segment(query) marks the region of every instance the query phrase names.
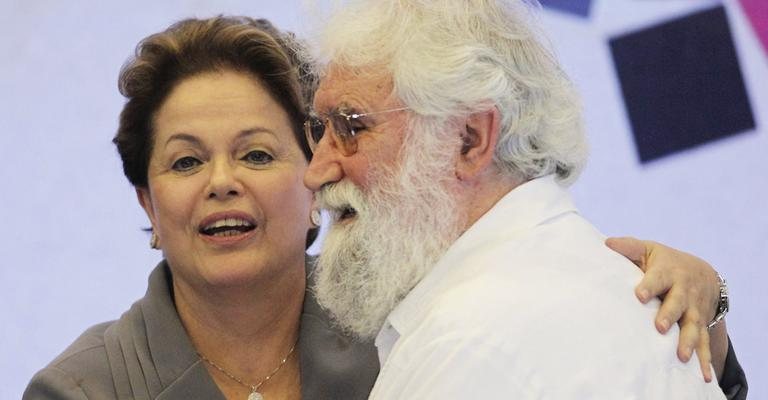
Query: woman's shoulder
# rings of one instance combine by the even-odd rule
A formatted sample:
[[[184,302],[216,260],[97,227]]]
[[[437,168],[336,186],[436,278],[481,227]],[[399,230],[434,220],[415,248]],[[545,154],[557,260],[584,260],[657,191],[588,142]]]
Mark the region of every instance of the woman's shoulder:
[[[23,396],[23,400],[44,399],[81,399],[92,398],[105,399],[116,398],[114,391],[114,386],[105,344],[104,335],[108,328],[117,321],[110,321],[93,326],[84,332],[56,358],[34,376],[27,387]]]

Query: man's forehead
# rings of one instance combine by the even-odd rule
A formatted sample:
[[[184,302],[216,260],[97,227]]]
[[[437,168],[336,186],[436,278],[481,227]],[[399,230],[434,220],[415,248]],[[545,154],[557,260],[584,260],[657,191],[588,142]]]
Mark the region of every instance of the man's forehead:
[[[361,106],[386,102],[392,94],[393,84],[391,76],[372,66],[362,67],[349,67],[332,64],[326,69],[326,73],[322,77],[314,100],[315,108],[319,111],[328,111],[343,102],[350,103],[360,103]]]

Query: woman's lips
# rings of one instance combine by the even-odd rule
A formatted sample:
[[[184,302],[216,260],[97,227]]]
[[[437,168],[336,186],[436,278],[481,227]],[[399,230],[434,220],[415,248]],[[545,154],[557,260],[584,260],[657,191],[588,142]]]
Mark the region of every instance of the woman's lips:
[[[228,245],[237,244],[241,242],[245,241],[251,238],[255,235],[256,231],[255,226],[251,229],[243,232],[231,230],[223,234],[209,235],[201,233],[200,235],[204,241],[215,244],[220,245]]]
[[[236,243],[250,238],[255,232],[257,225],[254,218],[246,213],[238,211],[226,211],[212,214],[204,218],[198,226],[198,233],[207,241],[218,244],[227,244]]]

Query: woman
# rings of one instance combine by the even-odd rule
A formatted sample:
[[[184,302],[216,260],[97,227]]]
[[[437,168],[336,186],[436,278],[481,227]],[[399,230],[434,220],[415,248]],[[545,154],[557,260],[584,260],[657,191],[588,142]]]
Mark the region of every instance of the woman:
[[[150,275],[148,293],[118,320],[91,327],[62,354],[33,378],[23,398],[104,399],[365,399],[379,369],[375,351],[371,344],[359,344],[334,330],[306,288],[304,250],[317,231],[311,217],[312,194],[301,183],[310,153],[301,128],[313,79],[295,41],[263,20],[218,17],[206,20],[186,20],[144,40],[120,75],[120,90],[128,99],[121,116],[115,142],[122,158],[124,170],[152,224],[152,246],[161,249],[165,258]]]
[[[166,260],[151,273],[148,294],[117,322],[93,327],[54,363],[60,366],[46,370],[35,379],[24,397],[73,398],[162,398],[299,399],[303,389],[323,398],[320,388],[313,388],[313,379],[324,379],[324,390],[343,393],[356,382],[346,379],[341,389],[321,375],[346,366],[316,367],[313,360],[330,362],[299,343],[299,327],[317,337],[327,325],[313,313],[317,306],[303,304],[305,288],[305,246],[316,230],[310,219],[313,196],[301,183],[310,153],[302,134],[305,105],[303,89],[311,88],[292,38],[275,30],[268,21],[237,18],[183,21],[139,44],[136,57],[125,66],[120,77],[120,90],[127,98],[115,140],[128,178],[152,224],[152,246],[161,249]],[[375,359],[369,349],[359,361],[372,368],[354,366],[352,373],[366,379],[369,388],[375,375]],[[66,381],[67,365],[84,374],[80,383]],[[303,371],[316,371],[312,378],[301,375]],[[344,343],[344,351],[355,347]],[[352,391],[349,396],[366,396]]]

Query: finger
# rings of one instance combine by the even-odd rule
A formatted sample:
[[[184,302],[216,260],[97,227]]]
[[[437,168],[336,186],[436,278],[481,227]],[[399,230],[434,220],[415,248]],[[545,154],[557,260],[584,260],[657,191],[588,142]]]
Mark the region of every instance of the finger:
[[[705,382],[711,382],[713,378],[711,365],[712,359],[711,355],[709,334],[706,327],[701,327],[699,336],[700,338],[699,344],[696,349],[696,352],[699,359],[700,365],[704,378]]]
[[[679,321],[687,308],[688,300],[683,291],[673,288],[664,298],[656,316],[655,323],[657,329],[660,333],[665,334],[673,324]]]
[[[643,263],[646,255],[646,247],[644,242],[638,239],[630,237],[613,237],[608,239],[604,242],[608,247],[632,261],[639,266]]]
[[[654,297],[665,295],[672,286],[672,277],[668,274],[666,270],[660,268],[656,268],[647,271],[643,276],[641,280],[636,287],[635,290],[636,295],[641,302],[646,303]]]
[[[690,310],[685,313],[680,323],[680,335],[678,347],[678,357],[681,361],[686,362],[690,360],[694,349],[698,346],[700,339],[701,329],[703,325],[699,316],[696,312]]]

